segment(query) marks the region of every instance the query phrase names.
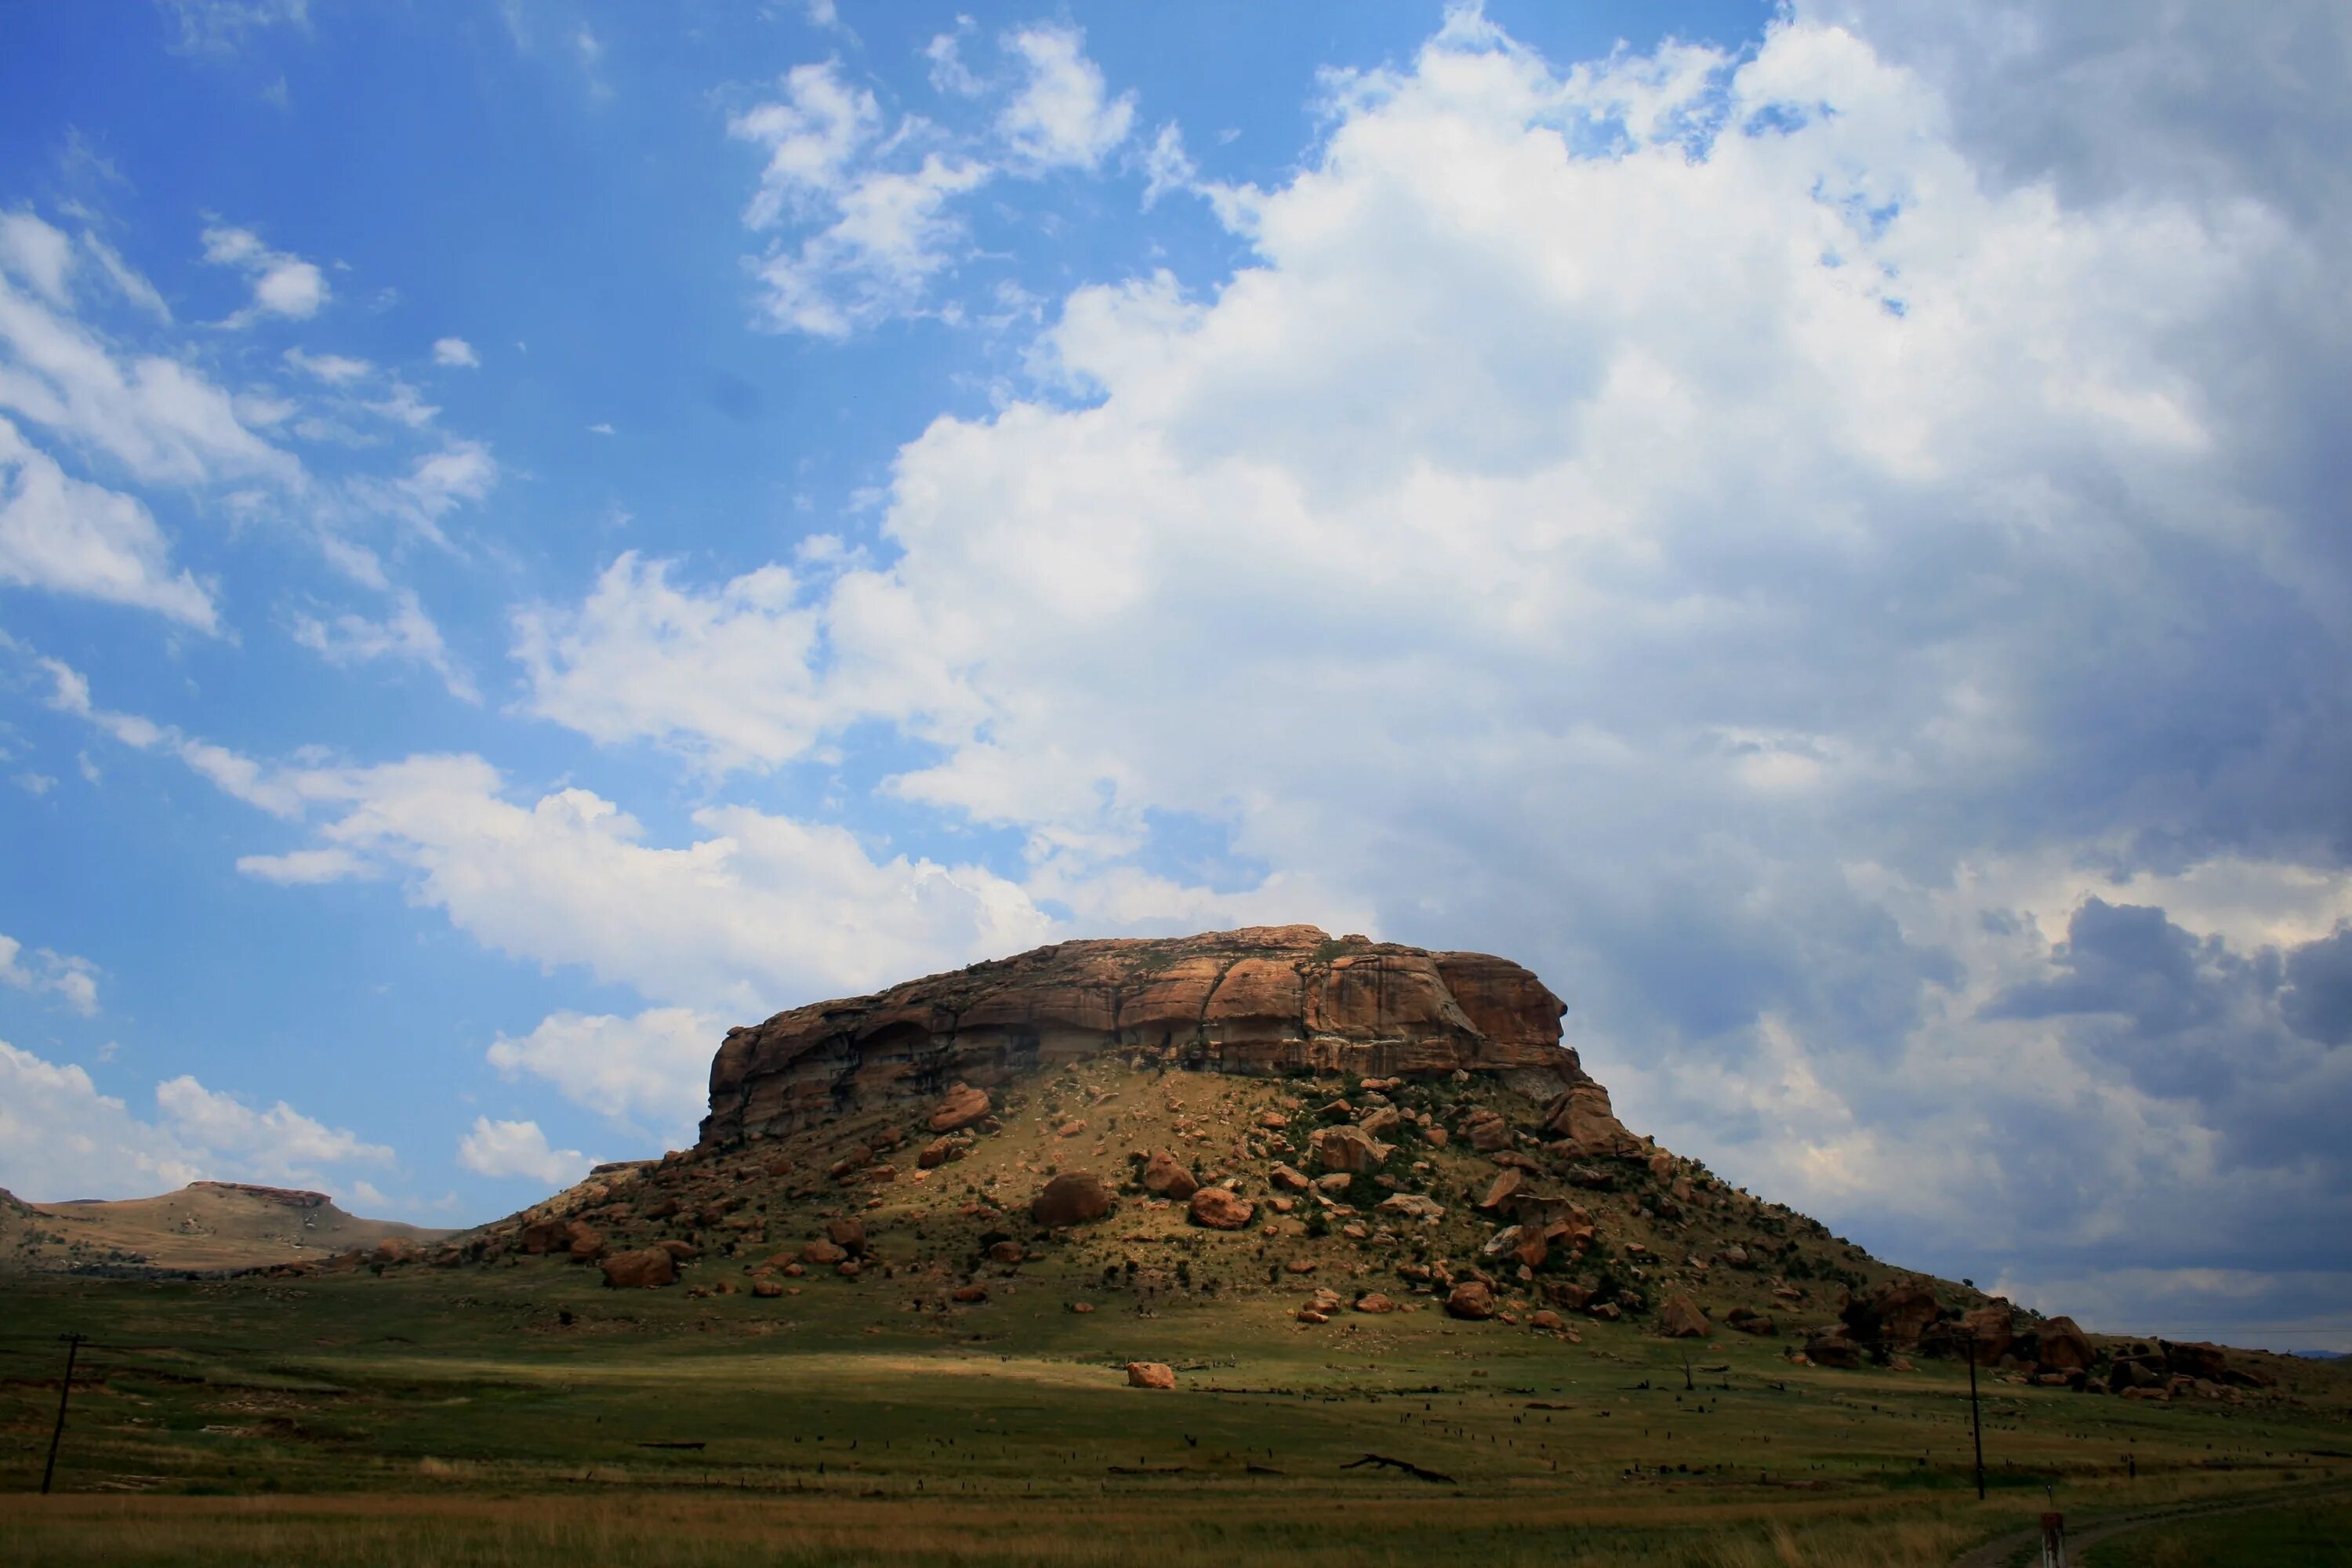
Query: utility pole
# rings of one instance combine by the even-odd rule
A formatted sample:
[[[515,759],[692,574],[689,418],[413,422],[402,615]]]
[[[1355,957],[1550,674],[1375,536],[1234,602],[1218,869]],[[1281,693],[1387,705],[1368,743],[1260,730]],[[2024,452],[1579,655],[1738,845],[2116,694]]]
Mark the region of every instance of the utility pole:
[[[40,1490],[43,1495],[50,1493],[58,1448],[64,1428],[74,1369],[79,1345],[85,1342],[85,1336],[76,1332],[59,1336],[69,1347],[64,1379],[61,1384],[59,1405]]]
[[[1974,1447],[1976,1486],[1979,1501],[1986,1498],[1986,1485],[1981,1440],[1980,1409],[1979,1399],[1976,1357],[1977,1337],[1971,1329],[1965,1331],[1968,1355],[1972,1434]]]

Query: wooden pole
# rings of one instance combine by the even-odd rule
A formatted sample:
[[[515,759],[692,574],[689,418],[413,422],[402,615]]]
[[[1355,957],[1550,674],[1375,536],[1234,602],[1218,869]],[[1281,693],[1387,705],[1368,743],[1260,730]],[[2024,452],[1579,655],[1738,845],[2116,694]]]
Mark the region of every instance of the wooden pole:
[[[1974,1448],[1976,1486],[1979,1501],[1986,1498],[1986,1484],[1981,1439],[1980,1411],[1975,1355],[1976,1337],[1972,1331],[1967,1335],[1972,1433]]]
[[[68,1404],[79,1347],[85,1338],[78,1333],[69,1333],[60,1337],[68,1345],[68,1356],[61,1386],[58,1408],[40,1489],[42,1496],[50,1493],[58,1449],[65,1425]]]

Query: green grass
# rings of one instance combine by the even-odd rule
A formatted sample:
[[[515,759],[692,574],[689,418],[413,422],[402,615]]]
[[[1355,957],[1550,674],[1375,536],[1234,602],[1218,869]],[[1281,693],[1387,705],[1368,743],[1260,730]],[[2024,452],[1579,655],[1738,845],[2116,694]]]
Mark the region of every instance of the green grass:
[[[12,1281],[0,1358],[0,1492],[11,1563],[1033,1563],[1194,1562],[1751,1564],[1934,1562],[2039,1511],[2046,1484],[2084,1512],[2352,1472],[2308,1449],[2346,1449],[2345,1378],[2315,1369],[2308,1387],[2249,1405],[2159,1408],[2004,1384],[1986,1401],[1993,1497],[1979,1504],[1969,1478],[1965,1379],[1951,1368],[1843,1373],[1790,1367],[1768,1342],[1701,1347],[1696,1390],[1684,1389],[1683,1350],[1624,1326],[1588,1325],[1583,1344],[1426,1311],[1297,1328],[1286,1296],[1066,1313],[1067,1281],[1026,1278],[953,1319],[895,1310],[892,1280],[813,1278],[783,1300],[601,1290],[592,1270],[539,1259],[461,1269],[206,1282]],[[38,1480],[66,1328],[89,1334],[54,1500],[23,1497]],[[1176,1394],[1129,1390],[1119,1367],[1133,1358],[1179,1366]],[[1456,1478],[1450,1488],[1349,1462],[1387,1454]]]
[[[2076,1555],[2082,1568],[2352,1568],[2352,1503],[2336,1502],[2292,1506],[2156,1526],[2119,1534]]]

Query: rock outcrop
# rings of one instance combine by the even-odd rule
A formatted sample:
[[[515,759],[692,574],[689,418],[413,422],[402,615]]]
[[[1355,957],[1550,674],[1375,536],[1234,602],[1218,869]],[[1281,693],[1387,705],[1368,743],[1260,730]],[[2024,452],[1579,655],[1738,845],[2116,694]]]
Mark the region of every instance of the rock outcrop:
[[[1179,939],[1076,941],[906,983],[872,996],[810,1005],[730,1032],[714,1062],[701,1146],[715,1149],[800,1130],[844,1109],[898,1100],[937,1100],[951,1084],[968,1086],[958,1110],[985,1114],[984,1091],[1031,1070],[1115,1051],[1202,1070],[1265,1076],[1303,1068],[1370,1077],[1422,1077],[1461,1070],[1499,1076],[1520,1092],[1559,1102],[1557,1131],[1581,1142],[1612,1146],[1622,1136],[1601,1097],[1562,1098],[1590,1081],[1560,1038],[1561,1002],[1528,970],[1504,958],[1376,942],[1302,926],[1249,928]]]

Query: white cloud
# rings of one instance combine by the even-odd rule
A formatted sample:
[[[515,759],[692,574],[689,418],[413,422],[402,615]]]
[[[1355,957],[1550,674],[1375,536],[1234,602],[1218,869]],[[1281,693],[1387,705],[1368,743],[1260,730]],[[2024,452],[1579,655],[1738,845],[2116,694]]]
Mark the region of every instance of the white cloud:
[[[0,268],[28,283],[54,306],[69,306],[68,278],[74,260],[69,240],[64,234],[28,212],[0,212]]]
[[[146,507],[136,499],[68,476],[47,455],[28,445],[9,421],[0,417],[0,581],[154,611],[206,634],[217,631],[217,609],[208,591],[187,570],[173,570],[168,542]]]
[[[55,994],[70,1009],[85,1016],[94,1016],[99,1008],[95,965],[85,959],[44,949],[34,950],[27,963],[20,942],[0,934],[0,984],[20,990]]]
[[[0,1041],[0,1185],[33,1201],[148,1196],[201,1179],[283,1183],[340,1190],[348,1167],[389,1165],[394,1152],[299,1113],[282,1100],[263,1111],[184,1075],[157,1085],[155,1121],[142,1121],[119,1099],[100,1093],[87,1071],[75,1064],[56,1064]]]
[[[665,563],[644,563],[629,552],[615,561],[576,612],[533,605],[515,614],[515,654],[531,678],[530,710],[604,742],[654,736],[678,745],[719,770],[788,760],[806,748],[835,715],[810,670],[819,633],[816,610],[803,603],[804,589],[791,569],[777,565],[730,582],[713,595],[697,595],[670,586]]]
[[[173,319],[171,309],[151,280],[128,264],[110,246],[86,229],[80,236],[83,246],[97,258],[109,282],[126,300],[156,318],[161,322],[169,325]]]
[[[968,28],[958,32],[935,35],[922,51],[929,63],[929,79],[935,90],[958,97],[976,98],[987,90],[987,85],[971,70],[962,58],[961,44]]]
[[[1199,172],[1184,148],[1181,129],[1173,121],[1160,126],[1144,157],[1147,183],[1141,204],[1147,211],[1165,194],[1192,188]]]
[[[327,622],[309,615],[296,615],[290,630],[295,641],[321,654],[330,663],[343,666],[385,659],[417,664],[436,673],[451,694],[467,702],[479,702],[479,691],[448,649],[441,633],[412,590],[396,590],[391,613],[380,621],[346,612]]]
[[[283,886],[312,885],[364,879],[374,873],[370,862],[351,851],[336,847],[296,850],[279,855],[248,855],[238,858],[235,864],[238,872]]]
[[[308,29],[308,0],[164,0],[166,11],[179,25],[178,50],[189,53],[230,53],[241,45],[248,33],[280,26]]]
[[[2276,1235],[2263,1216],[2338,1212],[2346,1175],[2311,1107],[2352,1104],[2335,1051],[2294,1034],[2285,993],[2245,977],[2313,956],[2345,906],[2352,753],[2352,705],[2339,682],[2352,574],[2337,517],[2347,328],[2332,278],[2348,252],[2326,148],[2341,103],[2284,82],[2249,138],[2218,99],[2185,119],[2163,63],[2203,58],[2172,21],[2084,71],[2133,105],[2130,132],[2057,147],[2048,179],[1985,101],[2070,112],[2032,26],[1997,56],[1923,44],[1908,68],[1801,13],[1741,57],[1682,44],[1558,70],[1467,10],[1405,68],[1331,79],[1327,140],[1279,186],[1203,189],[1256,255],[1205,292],[1160,276],[1075,291],[1038,352],[1039,386],[976,417],[941,417],[898,454],[881,528],[887,562],[812,581],[779,566],[703,589],[625,559],[573,613],[538,609],[519,629],[536,710],[608,743],[643,737],[721,770],[807,757],[863,721],[939,751],[891,791],[1027,837],[1026,896],[1099,921],[1234,904],[1154,871],[1172,817],[1276,873],[1293,901],[1368,905],[1388,935],[1514,952],[1572,997],[1587,1057],[1635,1121],[1843,1224],[1901,1210],[1913,1247],[2154,1250],[2185,1205],[2233,1215],[2232,1233]],[[2096,1020],[2001,998],[2063,994],[2094,949],[2073,923],[2095,889],[2177,911],[2180,975],[2271,1076],[2242,1087],[2223,1035],[2179,1026],[2128,1072]],[[2063,1191],[2070,1206],[2021,1240],[2012,1215]],[[2226,181],[2198,163],[2195,124],[2219,128]],[[1171,136],[1146,163],[1161,191],[1181,173]],[[2260,31],[2265,63],[2289,66],[2284,24]],[[2303,24],[2340,39],[2343,16],[2303,8]]]
[[[434,363],[442,367],[478,368],[480,362],[476,350],[464,339],[453,336],[437,339],[433,346]]]
[[[289,347],[282,356],[289,365],[309,376],[332,386],[342,386],[373,375],[376,367],[368,360],[332,354],[311,355],[299,348]]]
[[[322,270],[315,264],[293,255],[270,249],[249,229],[214,225],[202,232],[205,259],[212,264],[238,268],[253,279],[253,303],[223,324],[239,328],[264,314],[292,320],[308,320],[328,301],[331,291]]]
[[[946,210],[950,199],[983,184],[992,172],[985,163],[939,150],[917,152],[929,129],[911,120],[877,144],[882,117],[871,92],[845,84],[831,62],[796,67],[782,79],[783,96],[730,119],[730,134],[766,150],[767,162],[743,221],[757,231],[791,224],[809,231],[795,244],[780,239],[754,267],[767,291],[763,319],[773,328],[837,338],[889,318],[919,312],[929,280],[949,267],[964,229]]]
[[[1027,79],[1001,113],[996,123],[1017,163],[1036,172],[1063,166],[1092,170],[1130,133],[1136,105],[1131,91],[1108,100],[1102,69],[1084,54],[1084,32],[1077,27],[1038,24],[1016,31],[1006,41],[1008,48],[1021,58]]]
[[[651,1008],[630,1017],[560,1013],[550,1016],[520,1039],[501,1035],[488,1050],[488,1060],[510,1079],[526,1073],[554,1086],[567,1100],[598,1112],[618,1127],[660,1136],[675,1147],[690,1143],[707,1105],[705,1090],[710,1057],[729,1021],[684,1007]]]
[[[53,430],[81,446],[102,452],[143,481],[186,485],[257,476],[291,485],[301,479],[298,463],[243,427],[230,395],[178,360],[160,355],[121,356],[54,300],[28,296],[0,278],[0,407]]]
[[[333,1129],[297,1111],[283,1100],[258,1111],[229,1093],[206,1089],[192,1076],[184,1074],[157,1085],[155,1100],[164,1122],[179,1139],[243,1170],[289,1180],[299,1173],[351,1163],[391,1163],[394,1153],[389,1147],[367,1143],[347,1130]]]
[[[471,1131],[461,1139],[457,1154],[463,1166],[483,1176],[528,1178],[551,1189],[570,1185],[585,1174],[592,1162],[578,1150],[553,1150],[535,1121],[496,1121],[478,1116]]]

